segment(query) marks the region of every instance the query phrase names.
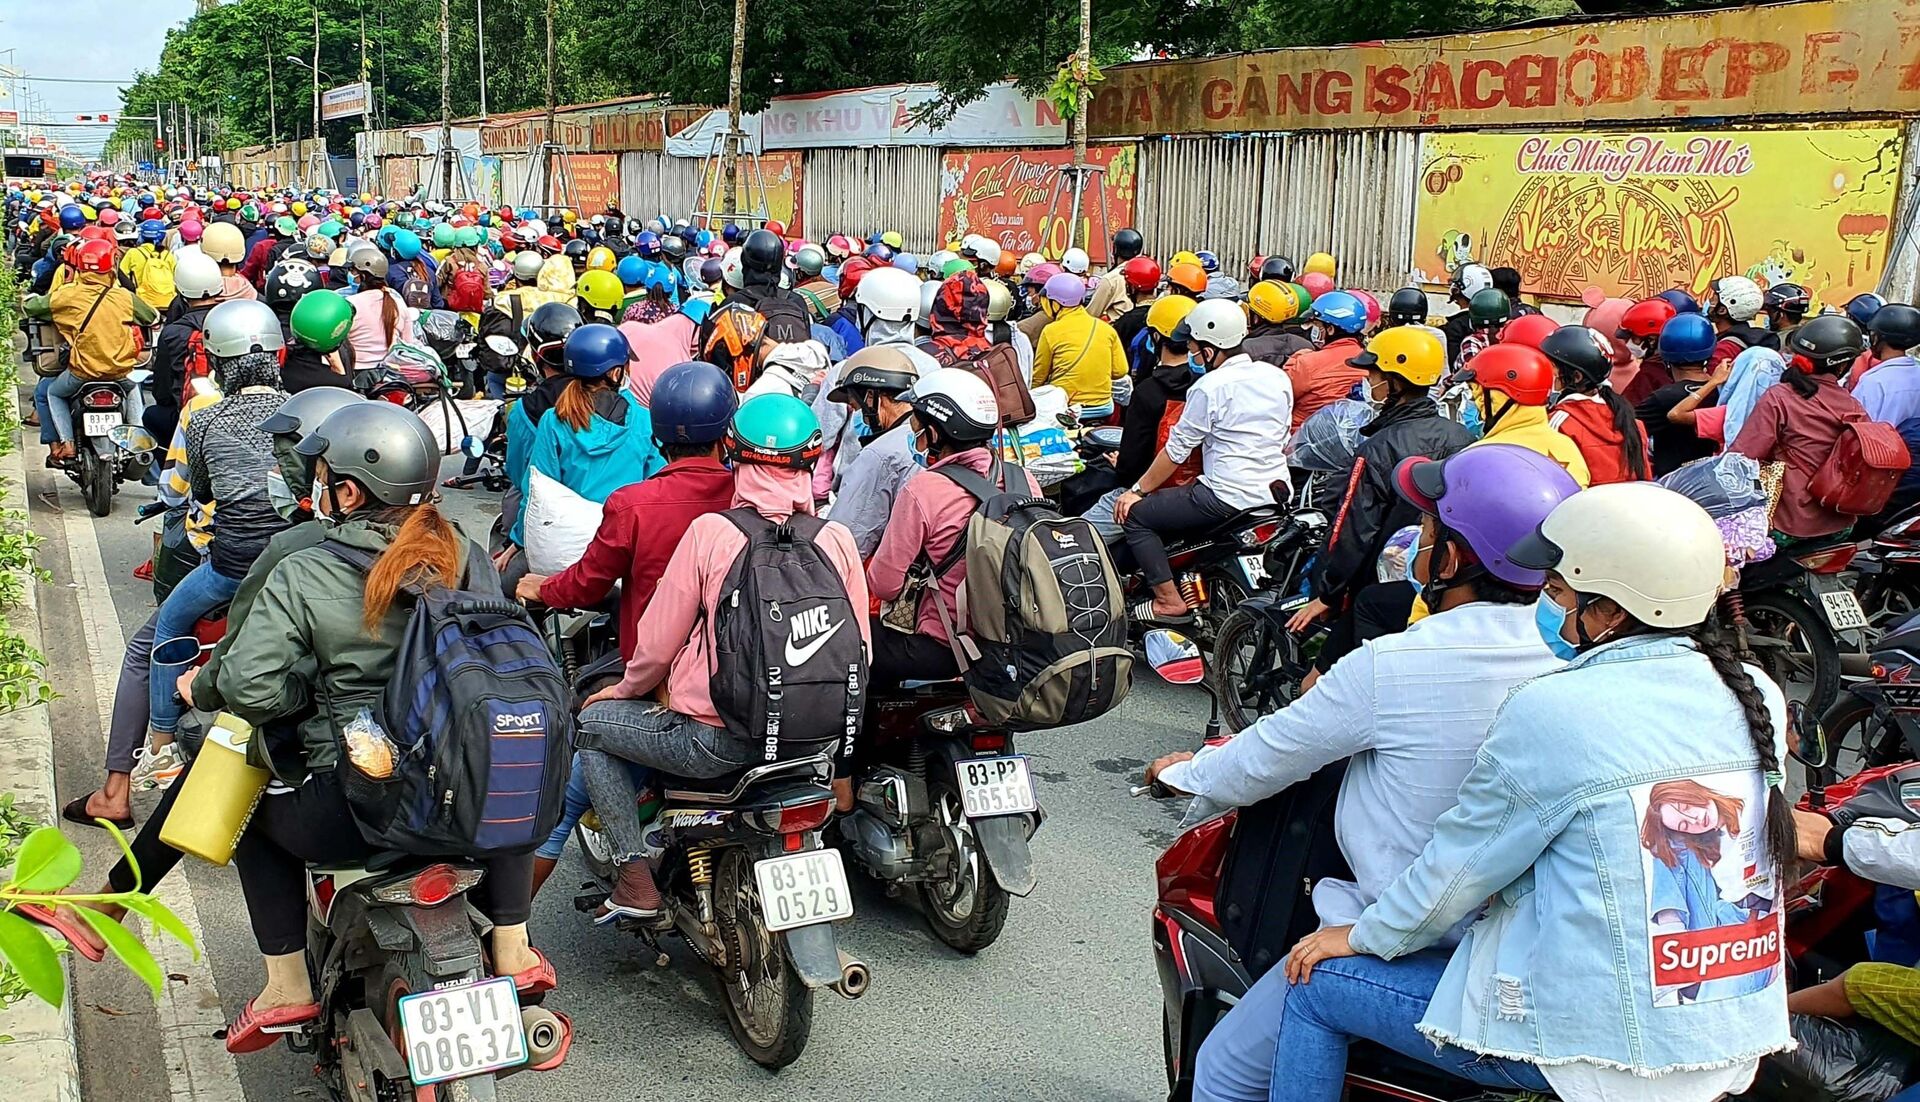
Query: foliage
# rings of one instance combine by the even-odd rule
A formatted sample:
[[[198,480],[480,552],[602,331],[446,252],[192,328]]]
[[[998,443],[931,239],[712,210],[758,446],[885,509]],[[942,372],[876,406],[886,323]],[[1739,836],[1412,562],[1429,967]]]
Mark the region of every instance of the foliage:
[[[18,422],[15,396],[17,392],[19,363],[15,355],[0,356],[0,455],[10,454],[17,445]],[[0,334],[10,335],[18,330],[20,298],[17,274],[12,265],[0,266]]]

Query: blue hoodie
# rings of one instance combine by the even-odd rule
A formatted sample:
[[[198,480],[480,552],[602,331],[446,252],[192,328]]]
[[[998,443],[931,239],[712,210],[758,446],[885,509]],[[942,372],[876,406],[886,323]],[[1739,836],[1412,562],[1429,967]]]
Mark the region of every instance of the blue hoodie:
[[[627,388],[621,387],[597,395],[595,412],[586,430],[577,430],[550,410],[536,425],[525,471],[519,482],[526,503],[510,534],[514,543],[525,548],[525,515],[535,508],[535,496],[558,491],[553,484],[598,506],[618,488],[644,480],[666,465],[653,441],[649,412]]]

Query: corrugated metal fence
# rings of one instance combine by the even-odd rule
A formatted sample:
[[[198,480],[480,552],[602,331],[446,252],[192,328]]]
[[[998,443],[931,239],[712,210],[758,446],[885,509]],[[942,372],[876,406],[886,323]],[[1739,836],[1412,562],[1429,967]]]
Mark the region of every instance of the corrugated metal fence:
[[[836,233],[865,235],[878,228],[899,230],[909,251],[937,250],[941,149],[928,147],[869,148],[807,150],[803,164],[803,224],[808,234],[817,240]]]
[[[663,212],[683,216],[695,208],[702,160],[697,158],[677,158],[654,152],[629,152],[620,155],[619,174],[621,207],[631,216],[646,219]]]

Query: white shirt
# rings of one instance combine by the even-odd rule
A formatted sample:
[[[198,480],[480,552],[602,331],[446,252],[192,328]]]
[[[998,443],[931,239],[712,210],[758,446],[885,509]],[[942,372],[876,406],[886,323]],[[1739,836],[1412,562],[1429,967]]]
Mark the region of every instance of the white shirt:
[[[1271,481],[1290,481],[1290,473],[1281,455],[1290,435],[1293,394],[1290,378],[1279,369],[1241,354],[1198,377],[1188,389],[1183,412],[1168,436],[1164,451],[1175,463],[1184,462],[1197,446],[1202,452],[1202,471],[1199,481],[1231,508],[1244,509],[1272,503]]]
[[[1650,1078],[1629,1071],[1582,1062],[1538,1068],[1556,1095],[1566,1102],[1712,1102],[1727,1095],[1745,1091],[1752,1083],[1760,1062],[1756,1059],[1717,1069],[1677,1071]]]

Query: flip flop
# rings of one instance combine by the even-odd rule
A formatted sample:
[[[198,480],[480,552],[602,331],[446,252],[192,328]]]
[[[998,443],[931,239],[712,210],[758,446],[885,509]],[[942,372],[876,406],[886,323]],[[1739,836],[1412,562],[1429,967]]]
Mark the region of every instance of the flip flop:
[[[290,1028],[318,1019],[321,1011],[318,1003],[256,1011],[251,999],[226,1030],[225,1047],[230,1054],[243,1054],[264,1050],[278,1041],[282,1033],[291,1032]]]
[[[100,819],[87,813],[86,804],[93,793],[91,792],[64,805],[61,812],[62,819],[74,824],[101,829]],[[106,820],[122,831],[132,830],[136,821],[130,816],[119,819]]]
[[[154,577],[154,560],[150,558],[133,569],[132,575],[136,580],[147,581],[152,581]]]
[[[15,913],[59,933],[74,951],[91,962],[98,963],[104,960],[105,952],[103,947],[95,941],[90,928],[73,916],[62,915],[55,909],[38,904],[20,903],[15,908]]]

